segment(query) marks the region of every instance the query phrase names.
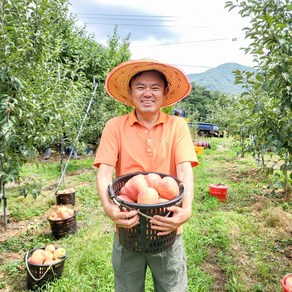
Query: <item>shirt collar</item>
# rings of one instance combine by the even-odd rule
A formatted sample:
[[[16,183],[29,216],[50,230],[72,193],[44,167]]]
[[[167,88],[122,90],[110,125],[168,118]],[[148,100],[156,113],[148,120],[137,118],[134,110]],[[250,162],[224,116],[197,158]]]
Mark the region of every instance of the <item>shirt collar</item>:
[[[162,111],[161,112],[160,110],[158,119],[156,123],[156,124],[165,123],[167,120],[168,119],[168,115]],[[132,111],[129,115],[129,122],[131,126],[135,124],[135,123],[139,123],[139,122],[136,117],[135,112],[136,111]]]

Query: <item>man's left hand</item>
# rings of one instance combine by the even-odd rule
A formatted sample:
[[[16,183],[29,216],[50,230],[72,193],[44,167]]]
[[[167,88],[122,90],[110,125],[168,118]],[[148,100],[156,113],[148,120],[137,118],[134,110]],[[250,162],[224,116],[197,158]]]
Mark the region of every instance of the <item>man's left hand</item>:
[[[191,210],[182,208],[177,206],[170,206],[172,207],[167,207],[167,211],[171,212],[173,213],[172,217],[171,217],[156,215],[153,216],[153,219],[150,220],[152,230],[153,229],[159,231],[156,235],[161,236],[166,235],[176,230],[191,217]]]

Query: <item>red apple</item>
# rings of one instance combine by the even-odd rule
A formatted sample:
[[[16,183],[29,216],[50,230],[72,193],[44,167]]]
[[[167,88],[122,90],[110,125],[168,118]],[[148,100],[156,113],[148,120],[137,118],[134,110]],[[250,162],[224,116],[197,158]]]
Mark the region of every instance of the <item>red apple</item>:
[[[150,187],[147,187],[144,189],[138,194],[137,201],[140,204],[157,204],[158,202],[159,197],[158,193],[155,189]]]

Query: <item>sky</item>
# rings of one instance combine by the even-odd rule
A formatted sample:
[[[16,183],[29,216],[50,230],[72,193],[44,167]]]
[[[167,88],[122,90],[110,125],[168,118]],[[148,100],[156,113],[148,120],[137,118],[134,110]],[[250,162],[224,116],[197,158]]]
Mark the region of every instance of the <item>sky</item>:
[[[179,67],[187,74],[201,73],[225,63],[236,63],[247,66],[253,66],[252,57],[246,54],[242,48],[248,47],[248,42],[245,38],[243,28],[248,26],[248,19],[241,18],[237,10],[229,11],[224,7],[226,0],[180,0],[176,1],[164,0],[150,0],[146,1],[132,0],[69,0],[72,13],[77,17],[79,26],[86,26],[86,31],[94,36],[97,42],[105,45],[108,38],[113,35],[114,27],[117,26],[117,32],[121,40],[130,35],[130,43],[131,59],[152,58]]]

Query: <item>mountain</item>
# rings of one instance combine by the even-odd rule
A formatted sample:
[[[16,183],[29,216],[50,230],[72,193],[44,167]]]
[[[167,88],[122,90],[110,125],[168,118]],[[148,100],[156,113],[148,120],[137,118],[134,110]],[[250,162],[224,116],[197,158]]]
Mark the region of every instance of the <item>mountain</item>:
[[[213,91],[218,90],[227,94],[231,95],[235,95],[239,94],[243,91],[241,85],[235,85],[234,82],[235,77],[232,72],[236,70],[245,70],[253,72],[255,69],[235,63],[226,63],[214,68],[210,69],[202,73],[190,74],[188,76],[190,81],[202,86],[206,87],[208,89]]]

